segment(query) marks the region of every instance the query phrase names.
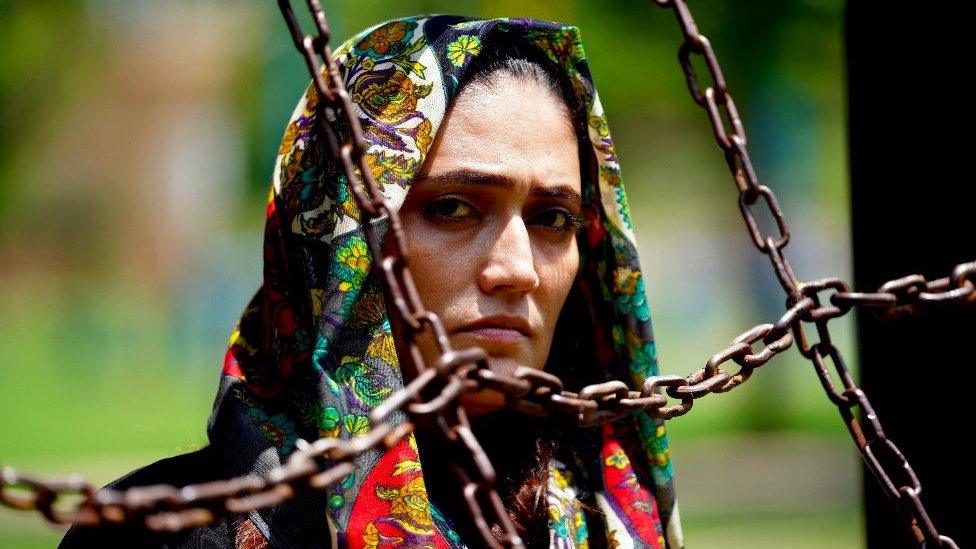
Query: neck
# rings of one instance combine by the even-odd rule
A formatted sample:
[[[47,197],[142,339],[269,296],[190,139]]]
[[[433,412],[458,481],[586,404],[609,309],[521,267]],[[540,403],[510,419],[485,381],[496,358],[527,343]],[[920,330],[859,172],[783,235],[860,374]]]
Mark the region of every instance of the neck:
[[[548,457],[551,444],[547,437],[552,432],[546,428],[547,418],[535,418],[506,409],[469,419],[472,429],[496,473],[496,488],[508,512],[515,520],[517,529],[524,536],[544,536],[544,542],[548,543],[545,509],[545,495]],[[451,472],[452,451],[438,435],[426,430],[418,430],[416,434],[421,461],[425,471],[439,473],[424,475],[430,501],[452,521],[462,540],[476,540],[481,536],[468,515],[458,480]]]

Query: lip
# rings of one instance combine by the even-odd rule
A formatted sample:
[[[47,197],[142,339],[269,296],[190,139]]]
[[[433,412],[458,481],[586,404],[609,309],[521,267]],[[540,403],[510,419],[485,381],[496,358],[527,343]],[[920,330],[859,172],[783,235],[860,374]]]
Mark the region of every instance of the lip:
[[[476,321],[460,327],[457,331],[472,332],[478,340],[505,342],[519,342],[523,337],[528,338],[532,337],[533,333],[527,321],[521,317],[509,315],[492,315],[480,318]]]

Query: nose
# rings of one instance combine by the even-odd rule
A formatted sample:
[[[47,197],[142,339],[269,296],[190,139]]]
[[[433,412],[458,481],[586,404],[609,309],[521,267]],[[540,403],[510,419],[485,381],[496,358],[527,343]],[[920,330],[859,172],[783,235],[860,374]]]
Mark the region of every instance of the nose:
[[[486,260],[479,274],[479,288],[487,294],[508,293],[527,293],[537,288],[540,281],[535,267],[529,234],[523,219],[519,216],[512,216],[495,240],[489,244]]]

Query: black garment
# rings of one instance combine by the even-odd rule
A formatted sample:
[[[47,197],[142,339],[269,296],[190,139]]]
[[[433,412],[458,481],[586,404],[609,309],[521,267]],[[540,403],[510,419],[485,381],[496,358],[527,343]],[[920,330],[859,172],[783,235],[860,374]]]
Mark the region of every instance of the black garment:
[[[96,547],[210,548],[221,547],[234,547],[231,524],[232,518],[224,517],[211,525],[182,533],[167,533],[153,532],[136,524],[116,525],[95,528],[74,526],[66,534],[59,545],[61,549]],[[168,484],[180,487],[199,482],[220,478],[220,470],[212,448],[208,446],[200,450],[163,459],[138,469],[108,484],[105,488],[124,489],[133,486],[142,486],[154,484]],[[238,521],[244,521],[244,517],[237,517]]]
[[[267,540],[269,548],[326,548],[330,546],[330,537],[323,512],[321,521],[308,520],[312,508],[325,509],[315,493],[302,493],[289,502],[258,513],[226,515],[219,518],[215,523],[188,531],[175,533],[150,531],[139,524],[110,525],[95,528],[74,526],[66,533],[58,549],[71,549],[97,547],[152,548],[171,549],[234,548],[237,528],[250,517]],[[157,484],[166,484],[179,487],[228,477],[216,450],[211,445],[199,450],[163,459],[138,469],[108,484],[105,488],[120,489]]]

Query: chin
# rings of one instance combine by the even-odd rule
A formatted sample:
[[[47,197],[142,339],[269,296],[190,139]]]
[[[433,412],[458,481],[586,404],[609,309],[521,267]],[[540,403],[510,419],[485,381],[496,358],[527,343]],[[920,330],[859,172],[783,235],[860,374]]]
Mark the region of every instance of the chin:
[[[498,373],[508,375],[514,375],[516,369],[522,366],[532,367],[526,364],[526,362],[517,358],[509,356],[499,356],[489,355],[488,360],[490,368]]]
[[[470,416],[477,416],[497,411],[505,406],[504,394],[491,389],[483,389],[483,390],[475,392],[461,394],[458,398],[459,402]]]

